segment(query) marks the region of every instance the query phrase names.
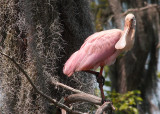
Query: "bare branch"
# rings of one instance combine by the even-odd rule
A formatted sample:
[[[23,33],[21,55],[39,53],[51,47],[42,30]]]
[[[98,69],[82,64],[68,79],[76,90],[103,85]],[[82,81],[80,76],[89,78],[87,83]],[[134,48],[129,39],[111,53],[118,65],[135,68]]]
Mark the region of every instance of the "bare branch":
[[[69,104],[80,101],[92,103],[91,104],[95,103],[93,104],[101,105],[101,98],[98,97],[90,94],[88,94],[84,92],[73,88],[66,85],[52,80],[51,84],[58,86],[59,86],[70,91],[74,93],[75,93],[77,94],[73,94],[67,97],[65,102],[68,104]]]
[[[68,105],[76,102],[88,102],[95,105],[101,105],[101,98],[88,94],[84,93],[79,93],[81,94],[73,94],[69,96],[65,99],[65,103],[68,107]]]
[[[52,81],[51,83],[54,85],[59,86],[73,92],[73,93],[77,93],[75,94],[73,94],[65,98],[65,105],[70,106],[68,105],[76,102],[86,102],[96,105],[101,105],[101,98],[98,97],[90,94],[85,93],[81,91],[68,86],[61,83],[57,82],[53,80]],[[99,107],[97,114],[98,114],[105,111],[106,110],[110,110],[108,109],[112,110],[116,110],[115,109],[111,102],[106,102],[101,106]]]
[[[158,8],[159,6],[156,4],[151,4],[153,5],[148,5],[144,7],[140,8],[129,9],[123,13],[122,14],[123,16],[129,14],[127,13],[131,12],[144,11],[145,10],[156,7]]]
[[[127,10],[123,13],[119,14],[122,16],[124,16],[131,12],[143,11],[151,8],[157,8],[159,11],[160,7],[160,6],[156,4],[151,4],[153,5],[148,5],[144,7],[138,8],[133,8],[135,9],[132,8]],[[109,18],[109,20],[113,20],[111,19],[115,17],[115,15],[111,15]]]
[[[69,90],[74,93],[85,93],[82,91],[78,90],[66,85],[56,81],[52,80],[51,83],[52,84],[56,86],[59,86],[65,89]]]
[[[98,108],[95,114],[101,114],[105,111],[107,111],[111,110],[111,113],[114,109],[115,111],[115,109],[112,104],[111,102],[105,102],[103,105]]]
[[[4,56],[14,63],[15,65],[24,75],[32,86],[35,91],[43,97],[45,98],[57,106],[63,109],[64,109],[69,112],[75,114],[84,114],[82,112],[74,111],[72,109],[65,105],[56,101],[57,100],[53,99],[42,92],[43,91],[38,90],[38,89],[34,84],[28,75],[24,70],[14,59],[7,55],[1,52],[0,53],[0,54]]]

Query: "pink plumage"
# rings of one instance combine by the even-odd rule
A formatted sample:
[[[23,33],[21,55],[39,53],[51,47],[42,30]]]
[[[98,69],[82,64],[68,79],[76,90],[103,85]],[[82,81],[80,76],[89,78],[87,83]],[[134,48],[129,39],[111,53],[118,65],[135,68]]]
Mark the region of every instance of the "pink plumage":
[[[108,65],[110,65],[114,63],[117,57],[121,52],[130,50],[133,46],[134,42],[135,24],[135,18],[133,14],[128,14],[125,19],[125,24],[124,31],[123,31],[119,29],[115,29],[107,30],[95,33],[87,38],[84,43],[79,50],[72,54],[65,64],[63,69],[63,73],[69,76],[71,76],[74,72],[79,71],[86,71],[91,69],[95,69],[100,66],[102,69],[103,71],[103,66]]]
[[[114,62],[116,58],[116,56],[112,58],[111,57],[116,53],[117,53],[115,48],[115,44],[117,43],[121,36],[123,32],[124,31],[122,31],[118,29],[114,29],[112,30],[108,30],[100,32],[95,33],[87,38],[84,43],[79,50],[72,54],[70,58],[67,61],[64,66],[63,71],[66,75],[70,76],[76,71],[81,71],[86,70],[95,69],[99,66],[103,66],[107,64],[110,64]],[[118,57],[118,54],[117,55]]]
[[[103,103],[105,102],[105,98],[104,94],[103,87],[105,80],[103,76],[102,75],[103,69],[105,65],[110,65],[114,63],[117,57],[121,52],[130,50],[133,46],[134,42],[134,38],[136,21],[134,15],[132,14],[128,14],[125,19],[125,23],[124,30],[115,29],[103,31],[95,33],[87,38],[84,43],[79,50],[72,54],[65,64],[63,69],[63,73],[69,76],[71,76],[74,72],[79,71],[84,71],[90,73],[95,74],[97,78],[97,82],[99,83],[99,87],[101,92],[102,102]],[[100,71],[97,76],[97,72],[93,71],[91,71],[91,69],[95,69],[100,66],[101,67]]]

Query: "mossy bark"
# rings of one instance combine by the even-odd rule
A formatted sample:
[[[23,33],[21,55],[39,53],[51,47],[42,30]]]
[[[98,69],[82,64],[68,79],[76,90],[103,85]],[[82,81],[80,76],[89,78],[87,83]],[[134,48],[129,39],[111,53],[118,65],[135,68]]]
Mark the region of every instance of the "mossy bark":
[[[62,69],[65,62],[73,52],[77,50],[83,42],[89,35],[93,33],[93,27],[89,12],[88,3],[86,0],[82,0],[78,1],[74,0],[32,0],[2,0],[0,4],[1,5],[0,10],[1,14],[0,31],[1,34],[0,39],[0,50],[9,55],[15,58],[16,61],[21,64],[24,69],[30,76],[32,80],[41,91],[55,99],[59,100],[72,93],[60,88],[55,87],[49,83],[51,78],[73,87],[89,93],[93,93],[93,77],[85,73],[76,73],[73,77],[69,78],[63,74]],[[0,65],[1,84],[3,96],[3,103],[2,107],[3,113],[26,113],[30,114],[37,113],[41,114],[44,113],[54,113],[55,107],[36,93],[28,82],[19,70],[15,68],[14,64],[1,56]],[[84,111],[87,105],[78,106],[78,104],[74,106],[83,111]]]

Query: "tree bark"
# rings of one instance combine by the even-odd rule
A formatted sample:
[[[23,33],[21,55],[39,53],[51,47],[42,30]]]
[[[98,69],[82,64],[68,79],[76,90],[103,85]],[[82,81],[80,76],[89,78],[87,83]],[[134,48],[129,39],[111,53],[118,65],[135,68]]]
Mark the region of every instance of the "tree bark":
[[[123,29],[122,22],[122,18],[121,14],[122,12],[122,8],[119,0],[108,0],[109,4],[109,6],[111,9],[113,13],[116,26],[116,28]]]
[[[2,6],[0,8],[2,19],[0,23],[0,31],[2,34],[0,38],[0,50],[15,58],[23,67],[30,76],[36,86],[43,92],[49,96],[58,100],[71,93],[61,88],[54,87],[48,83],[52,78],[63,83],[73,87],[89,93],[93,93],[93,78],[89,75],[85,73],[76,73],[73,77],[69,78],[63,74],[63,66],[65,62],[73,52],[77,50],[83,42],[89,35],[93,33],[93,26],[91,22],[89,10],[87,1],[83,0],[78,1],[74,0],[54,0],[50,1],[46,0],[12,0],[8,1],[2,0],[0,5]],[[34,90],[25,78],[22,78],[21,74],[17,68],[6,59],[3,56],[1,61],[0,59],[0,70],[2,86],[2,91],[6,96],[2,98],[4,103],[3,108],[4,113],[54,113],[56,106],[51,105],[49,102],[39,96]],[[83,106],[87,108],[87,105]]]

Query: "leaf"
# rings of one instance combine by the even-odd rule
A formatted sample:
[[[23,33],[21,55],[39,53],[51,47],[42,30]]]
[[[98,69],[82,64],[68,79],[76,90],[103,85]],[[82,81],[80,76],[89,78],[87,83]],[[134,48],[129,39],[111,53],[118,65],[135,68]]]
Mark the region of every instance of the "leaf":
[[[142,101],[144,100],[140,97],[136,97],[136,100],[138,101]]]
[[[133,94],[141,94],[141,91],[137,90],[132,91],[135,93]]]
[[[128,104],[124,103],[126,104],[122,104],[119,109],[120,110],[126,110],[128,108]]]
[[[133,107],[132,109],[134,113],[134,114],[138,114],[138,109]]]
[[[136,103],[135,104],[135,99],[133,98],[129,98],[129,105],[135,105]]]
[[[109,81],[105,81],[105,86],[111,86],[111,82]]]

